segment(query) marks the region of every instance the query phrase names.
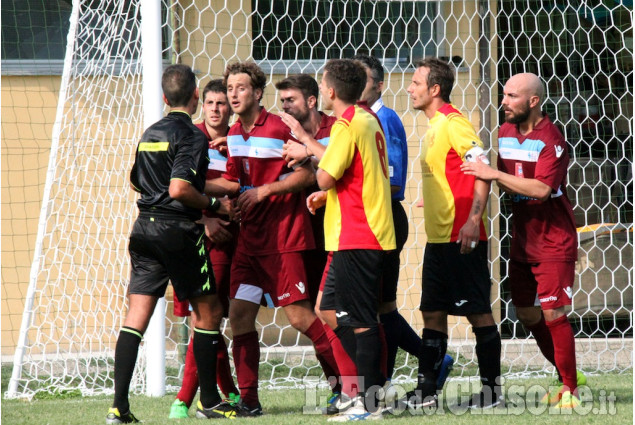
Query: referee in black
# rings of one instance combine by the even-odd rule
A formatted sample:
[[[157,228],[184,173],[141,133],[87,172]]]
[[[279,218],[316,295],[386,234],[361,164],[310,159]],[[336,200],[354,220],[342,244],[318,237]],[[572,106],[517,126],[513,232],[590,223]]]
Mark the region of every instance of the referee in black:
[[[139,215],[133,226],[129,242],[129,251],[131,259],[131,274],[129,288],[129,309],[118,338],[115,353],[115,391],[113,405],[106,418],[106,424],[114,424],[138,422],[129,409],[128,393],[140,343],[159,298],[163,296],[170,280],[179,299],[190,300],[194,327],[193,348],[199,375],[201,394],[197,412],[198,417],[224,417],[225,413],[215,408],[221,401],[216,385],[216,352],[222,315],[222,307],[215,293],[214,277],[204,242],[204,225],[197,223],[204,208],[227,214],[231,208],[228,200],[218,200],[203,193],[208,165],[208,142],[204,134],[192,124],[191,115],[197,111],[199,96],[195,75],[189,66],[171,65],[165,69],[162,78],[163,99],[170,109],[169,114],[148,128],[139,142],[130,178],[133,189],[141,194],[138,201]]]

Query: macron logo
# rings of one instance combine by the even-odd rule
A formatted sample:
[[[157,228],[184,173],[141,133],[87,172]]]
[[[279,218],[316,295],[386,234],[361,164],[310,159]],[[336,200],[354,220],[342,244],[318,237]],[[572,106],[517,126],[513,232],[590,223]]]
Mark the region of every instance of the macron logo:
[[[556,157],[559,158],[560,158],[564,151],[562,146],[554,146],[555,150]]]
[[[572,299],[573,294],[572,292],[572,288],[569,286],[564,289],[564,291],[570,300],[571,299]]]
[[[304,294],[306,289],[304,283],[300,281],[298,284],[295,284],[296,288],[300,291],[301,294]]]
[[[548,296],[550,297],[540,298],[539,302],[540,301],[541,303],[546,302],[554,302],[558,300],[558,297],[554,296]]]
[[[456,306],[459,307],[468,302],[467,300],[463,299],[461,300],[460,301],[455,303]]]

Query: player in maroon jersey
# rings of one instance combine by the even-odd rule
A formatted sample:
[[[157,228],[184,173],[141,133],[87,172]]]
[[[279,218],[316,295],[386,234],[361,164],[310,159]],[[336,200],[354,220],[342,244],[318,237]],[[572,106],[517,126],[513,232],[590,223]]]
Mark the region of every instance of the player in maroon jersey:
[[[541,351],[556,368],[562,384],[545,396],[545,402],[569,409],[578,405],[577,386],[586,384],[586,377],[576,370],[575,341],[573,331],[565,313],[565,306],[571,304],[577,254],[577,235],[572,208],[566,193],[566,178],[569,160],[567,145],[561,132],[540,109],[545,94],[543,85],[535,74],[524,73],[512,76],[505,85],[501,105],[505,115],[505,122],[500,128],[498,135],[499,148],[498,171],[481,162],[465,162],[462,167],[463,172],[481,179],[493,181],[512,199],[513,224],[509,271],[512,299],[518,318],[534,336]]]
[[[223,76],[231,108],[238,116],[238,121],[229,129],[227,170],[221,178],[210,181],[206,187],[206,192],[219,194],[239,194],[235,204],[240,214],[241,228],[231,270],[230,301],[230,320],[233,336],[233,351],[241,399],[235,410],[235,416],[257,416],[262,414],[258,393],[259,340],[255,322],[261,303],[271,307],[282,306],[291,325],[307,336],[313,343],[325,369],[337,370],[332,350],[322,324],[312,310],[302,252],[315,248],[308,211],[306,210],[304,189],[316,181],[310,164],[297,164],[291,169],[282,156],[282,147],[287,140],[296,140],[279,116],[267,112],[260,104],[266,83],[266,76],[256,64],[247,62],[229,64]]]

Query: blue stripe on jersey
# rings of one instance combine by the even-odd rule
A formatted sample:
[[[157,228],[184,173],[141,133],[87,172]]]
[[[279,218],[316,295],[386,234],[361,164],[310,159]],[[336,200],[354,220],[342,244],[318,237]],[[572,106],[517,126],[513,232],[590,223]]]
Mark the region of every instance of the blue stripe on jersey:
[[[232,156],[242,156],[262,158],[278,158],[282,156],[282,148],[284,144],[284,141],[280,139],[257,137],[252,136],[245,140],[242,135],[232,135],[228,137],[228,147],[229,151]]]
[[[208,149],[208,153],[210,160],[225,161],[226,163],[227,159],[227,158],[222,155],[218,150],[214,149]]]
[[[329,137],[325,137],[318,140],[316,141],[319,143],[324,146],[327,146],[329,142],[330,138],[330,135]]]
[[[222,155],[218,150],[214,149],[208,149],[208,154],[210,162],[208,166],[208,170],[214,170],[224,172],[226,171],[227,158]]]
[[[498,139],[499,145],[499,154],[502,159],[515,160],[531,162],[537,162],[539,154],[545,146],[544,141],[532,139],[527,139],[521,144],[516,137],[502,137]]]

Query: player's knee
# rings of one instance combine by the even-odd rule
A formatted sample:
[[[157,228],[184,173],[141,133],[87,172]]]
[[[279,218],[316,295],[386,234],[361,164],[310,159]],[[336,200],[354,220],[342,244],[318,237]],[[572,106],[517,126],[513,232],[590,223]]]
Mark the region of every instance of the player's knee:
[[[563,306],[559,308],[553,309],[547,309],[543,310],[543,313],[546,321],[549,322],[553,321],[558,319],[566,314]]]
[[[235,302],[232,300],[229,310],[229,319],[233,334],[241,334],[255,330],[255,316],[257,313],[257,305],[256,308],[256,314],[252,313],[250,306],[243,302]]]
[[[542,314],[541,310],[538,308],[516,308],[516,315],[519,321],[525,326],[532,326],[536,324],[541,320]]]
[[[473,327],[481,327],[492,326],[497,325],[491,313],[485,313],[481,314],[467,315],[467,319]]]
[[[303,333],[309,328],[314,321],[315,321],[316,317],[310,309],[308,312],[297,312],[294,314],[288,316],[288,320],[292,327],[299,331]]]

